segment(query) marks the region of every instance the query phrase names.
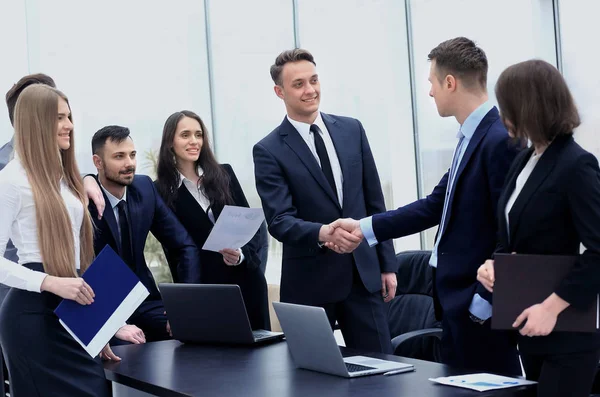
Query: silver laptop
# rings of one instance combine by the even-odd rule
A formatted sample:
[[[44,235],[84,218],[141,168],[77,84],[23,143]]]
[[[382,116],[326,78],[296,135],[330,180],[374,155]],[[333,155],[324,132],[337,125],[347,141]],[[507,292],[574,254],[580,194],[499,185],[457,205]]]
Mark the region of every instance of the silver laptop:
[[[174,338],[185,343],[218,343],[251,344],[266,342],[283,338],[283,333],[264,330],[252,330],[239,286],[235,285],[187,284],[176,284],[160,283],[159,287],[171,329]]]
[[[355,356],[343,358],[334,336],[325,312],[323,308],[284,303],[274,302],[274,308],[285,335],[292,358],[296,365],[300,368],[316,371],[349,378],[384,373],[390,371],[397,371],[405,372],[414,371],[414,365],[362,356]]]

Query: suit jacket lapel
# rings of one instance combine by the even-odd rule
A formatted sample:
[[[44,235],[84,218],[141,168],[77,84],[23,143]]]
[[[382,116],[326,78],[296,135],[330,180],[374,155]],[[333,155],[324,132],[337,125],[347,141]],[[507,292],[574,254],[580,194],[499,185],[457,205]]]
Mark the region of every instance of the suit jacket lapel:
[[[512,207],[509,214],[510,242],[514,241],[516,231],[519,225],[521,215],[523,211],[532,197],[536,192],[540,186],[552,171],[556,163],[556,159],[567,140],[572,139],[571,135],[566,137],[557,137],[544,152],[523,187]],[[531,156],[525,156],[525,158],[520,166],[519,172],[515,172],[514,180],[516,181],[518,175],[525,165]],[[513,181],[513,188],[516,185]],[[529,150],[533,153],[533,148]],[[515,190],[512,188],[511,193]]]
[[[198,221],[200,221],[201,216],[206,217],[212,225],[212,222],[208,216],[208,208],[206,212],[184,185],[181,185],[178,192],[178,198],[185,212],[187,212],[186,216],[192,217]],[[217,206],[215,207],[209,207],[212,211],[215,219],[215,222],[222,211],[223,207]],[[193,211],[189,210],[193,208]]]
[[[126,200],[128,216],[128,221],[130,233],[130,241],[134,262],[135,260],[137,264],[137,259],[135,257],[136,247],[135,249],[134,240],[138,235],[138,231],[139,221],[144,214],[140,212],[140,206],[139,204],[141,200],[139,197],[139,194],[131,185],[127,187],[127,196]],[[145,240],[142,246],[142,250],[145,245]]]
[[[352,156],[344,151],[349,146],[343,142],[347,137],[342,129],[338,127],[336,118],[321,112],[322,120],[326,126],[333,143],[340,165],[342,176],[342,181],[343,185],[342,187],[343,197],[350,197],[346,189],[348,185],[348,178],[352,175],[349,162],[350,163]],[[335,192],[336,201],[339,205],[339,200],[337,197],[337,192]]]
[[[491,123],[496,119],[493,117],[498,115],[497,109],[492,108],[481,121],[470,140],[453,179],[452,190],[448,202],[448,206],[444,224],[444,228],[443,233],[449,223],[452,211],[452,202],[461,176],[475,151],[481,142],[487,131]],[[450,179],[447,183],[451,183]],[[451,188],[449,184],[447,188]]]
[[[207,211],[204,211],[200,205],[198,204],[197,204],[203,212],[205,212],[206,216],[208,217],[208,209],[210,208],[211,212],[212,211],[215,222],[216,224],[216,221],[220,215],[224,207],[225,206],[221,206],[211,207],[207,208]],[[210,221],[210,216],[209,219]]]
[[[288,121],[286,116],[283,121],[280,127],[280,134],[282,135],[285,142],[296,154],[322,188],[335,203],[339,206],[339,201],[337,195],[333,190],[327,181],[320,166],[304,140],[292,124]]]
[[[461,160],[461,162],[458,166],[458,169],[454,178],[454,183],[455,187],[458,181],[470,159],[478,146],[485,135],[490,126],[498,117],[498,111],[494,106],[484,117],[477,127]]]
[[[500,234],[499,237],[503,246],[507,249],[510,245],[510,237],[505,213],[507,204],[516,186],[516,179],[524,167],[534,149],[530,148],[531,149],[525,149],[526,154],[519,158],[519,164],[515,164],[515,167],[510,172],[506,179],[505,186],[499,198],[497,210],[497,216],[499,220],[498,225]]]

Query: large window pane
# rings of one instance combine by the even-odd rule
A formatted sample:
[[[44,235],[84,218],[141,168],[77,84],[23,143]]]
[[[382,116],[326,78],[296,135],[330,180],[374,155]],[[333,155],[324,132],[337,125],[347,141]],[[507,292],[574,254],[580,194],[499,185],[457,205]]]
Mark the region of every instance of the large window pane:
[[[100,2],[80,2],[65,0],[42,1],[27,0],[27,9],[30,69],[42,71],[54,77],[58,86],[70,99],[75,123],[77,159],[83,172],[95,172],[91,158],[91,139],[96,130],[106,125],[117,124],[129,127],[138,152],[138,173],[154,176],[153,157],[159,146],[165,120],[171,113],[183,109],[191,109],[203,115],[210,126],[210,108],[206,53],[206,45],[203,2],[191,0],[175,0],[167,2],[127,1],[107,0]],[[158,282],[168,277],[168,267],[164,266],[160,245],[152,239],[147,243],[146,256]]]
[[[285,49],[294,48],[292,1],[262,0],[259,9],[255,2],[243,0],[213,0],[208,3],[208,13],[210,24],[211,53],[214,97],[213,102],[215,118],[215,145],[219,162],[231,164],[252,207],[260,207],[260,200],[256,192],[253,168],[252,146],[275,128],[281,121],[285,113],[284,106],[273,92],[273,84],[268,70],[278,54]],[[269,283],[280,284],[281,244],[271,237],[269,244],[269,259],[266,271],[266,278]]]
[[[442,118],[438,115],[433,99],[428,96],[430,86],[428,81],[429,67],[427,56],[430,51],[441,42],[457,36],[465,36],[475,41],[486,52],[489,64],[488,81],[488,91],[491,99],[495,102],[494,85],[500,73],[509,65],[532,58],[540,58],[556,65],[556,59],[552,4],[552,0],[462,0],[458,1],[436,0],[410,0],[415,71],[415,90],[417,111],[420,166],[421,196],[429,194],[450,166],[452,154],[457,142],[456,136],[459,126],[454,118]],[[435,229],[427,231],[425,240],[427,249],[433,246]]]
[[[29,73],[27,55],[27,42],[25,8],[24,0],[0,1],[0,53],[3,54],[3,60],[0,64],[0,98],[4,98],[5,93],[23,76]],[[3,99],[0,103],[0,147],[12,138],[13,132],[5,105]]]
[[[575,137],[582,146],[600,157],[600,137],[598,133],[600,126],[600,79],[598,72],[598,60],[597,51],[590,40],[592,38],[600,37],[600,27],[596,19],[600,13],[600,3],[583,0],[559,1],[563,73],[573,94],[582,119],[582,124],[577,130]]]
[[[139,173],[152,173],[143,160],[143,154],[159,147],[164,122],[171,113],[186,107],[205,116],[210,125],[210,107],[208,87],[203,3],[191,0],[178,0],[167,2],[128,1],[108,0],[100,3],[78,2],[67,0],[55,0],[51,2],[28,0],[29,55],[32,70],[41,70],[54,77],[60,89],[68,95],[72,103],[77,136],[78,161],[85,171],[95,171],[91,159],[90,141],[94,132],[105,125],[120,124],[130,128],[140,156]],[[75,17],[63,23],[65,12]]]
[[[364,125],[378,169],[386,201],[387,208],[394,208],[417,199],[416,173],[408,56],[404,5],[403,1],[389,0],[370,1],[360,0],[298,0],[300,45],[313,53],[318,67],[322,90],[321,111],[358,118]],[[415,235],[396,241],[396,250],[420,248],[419,236]]]

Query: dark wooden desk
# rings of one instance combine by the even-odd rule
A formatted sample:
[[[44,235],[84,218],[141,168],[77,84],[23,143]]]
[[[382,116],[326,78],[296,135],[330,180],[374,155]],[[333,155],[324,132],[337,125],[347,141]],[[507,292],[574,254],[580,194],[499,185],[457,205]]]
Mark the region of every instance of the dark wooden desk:
[[[414,364],[416,371],[392,376],[377,375],[348,379],[295,368],[285,342],[253,348],[242,347],[185,345],[175,341],[164,341],[140,345],[118,346],[112,350],[123,359],[120,363],[105,363],[105,372],[108,380],[148,393],[163,397],[178,396],[282,397],[309,396],[332,397],[361,396],[403,396],[416,397],[420,396],[435,397],[460,396],[535,396],[534,388],[516,388],[484,393],[435,384],[427,378],[462,374],[461,372],[440,364],[430,362],[380,354],[367,354],[370,356]],[[343,348],[343,354],[347,356],[360,353]]]

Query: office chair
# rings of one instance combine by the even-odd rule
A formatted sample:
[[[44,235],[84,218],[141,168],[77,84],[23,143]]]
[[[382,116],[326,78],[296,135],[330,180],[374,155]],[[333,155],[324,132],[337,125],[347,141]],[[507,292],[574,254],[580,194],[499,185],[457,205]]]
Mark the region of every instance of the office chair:
[[[404,251],[396,255],[399,265],[397,276],[398,283],[396,297],[386,304],[388,319],[394,354],[401,356],[422,359],[430,361],[441,362],[441,339],[442,331],[440,322],[435,319],[432,291],[432,270],[429,265],[430,251]]]
[[[4,359],[2,351],[0,349],[0,381],[2,386],[0,389],[2,393],[2,395],[6,396],[10,396],[9,380],[8,376],[8,372]]]

